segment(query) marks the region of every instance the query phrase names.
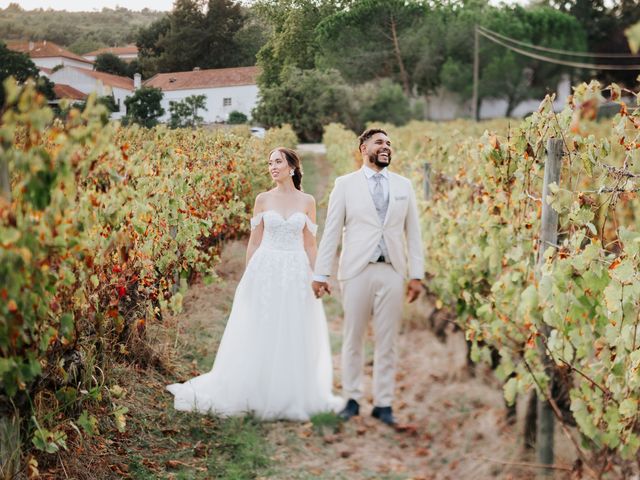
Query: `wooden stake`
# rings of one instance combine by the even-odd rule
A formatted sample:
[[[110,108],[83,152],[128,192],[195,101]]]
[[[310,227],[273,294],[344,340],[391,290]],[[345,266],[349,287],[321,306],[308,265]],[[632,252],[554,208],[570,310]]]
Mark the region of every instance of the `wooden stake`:
[[[562,140],[553,138],[548,140],[547,147],[547,160],[545,164],[542,198],[542,214],[536,273],[538,280],[542,275],[541,271],[545,261],[544,252],[551,246],[555,246],[557,242],[558,214],[548,203],[549,187],[552,183],[559,184],[562,155],[564,144]],[[551,393],[554,380],[553,375],[553,361],[547,354],[541,339],[539,347],[545,367],[545,371],[549,379],[548,393],[543,392],[538,396],[536,445],[537,459],[540,464],[552,466],[554,460],[554,415],[553,410],[545,397]],[[550,328],[542,323],[541,332],[545,339],[550,335]],[[549,475],[552,469],[546,469],[545,474]]]

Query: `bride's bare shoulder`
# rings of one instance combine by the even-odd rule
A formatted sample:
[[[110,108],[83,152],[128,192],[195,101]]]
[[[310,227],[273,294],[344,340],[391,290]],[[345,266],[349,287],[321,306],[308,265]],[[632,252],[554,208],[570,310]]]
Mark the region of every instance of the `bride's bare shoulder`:
[[[256,213],[264,210],[265,206],[268,202],[271,195],[271,191],[263,191],[265,192],[260,192],[256,197],[254,204],[254,210]]]
[[[301,193],[303,194],[303,200],[307,206],[315,206],[316,202],[315,198],[313,195],[305,193]]]

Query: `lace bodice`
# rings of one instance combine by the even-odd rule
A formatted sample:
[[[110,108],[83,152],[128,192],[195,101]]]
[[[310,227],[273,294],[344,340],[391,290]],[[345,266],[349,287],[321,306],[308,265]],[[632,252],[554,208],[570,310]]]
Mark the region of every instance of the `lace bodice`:
[[[264,233],[260,247],[279,250],[302,250],[304,247],[302,233],[305,225],[314,237],[317,230],[317,225],[313,223],[305,213],[301,212],[296,212],[285,218],[278,212],[274,210],[268,210],[258,214],[251,219],[251,227],[253,231],[261,222],[264,222]]]

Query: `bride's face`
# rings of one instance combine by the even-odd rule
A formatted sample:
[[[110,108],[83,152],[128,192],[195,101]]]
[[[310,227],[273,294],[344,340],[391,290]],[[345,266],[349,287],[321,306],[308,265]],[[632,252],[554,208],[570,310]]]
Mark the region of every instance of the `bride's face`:
[[[268,161],[268,166],[270,174],[273,180],[277,182],[282,182],[290,178],[290,174],[291,168],[288,164],[283,152],[276,150],[271,155]]]

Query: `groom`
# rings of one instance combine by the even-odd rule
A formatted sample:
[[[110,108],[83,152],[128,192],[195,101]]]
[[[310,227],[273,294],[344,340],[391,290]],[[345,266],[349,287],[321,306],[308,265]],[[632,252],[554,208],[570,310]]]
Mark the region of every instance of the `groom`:
[[[359,148],[364,163],[361,169],[336,179],[330,198],[325,226],[316,261],[312,287],[317,298],[330,291],[328,280],[340,240],[342,245],[337,277],[340,283],[343,296],[344,321],[342,355],[342,376],[343,392],[348,401],[340,415],[345,421],[358,414],[363,393],[364,338],[368,321],[372,318],[375,338],[373,385],[374,405],[372,416],[389,425],[395,424],[391,406],[395,389],[396,336],[402,313],[403,285],[408,274],[407,298],[409,302],[415,301],[422,290],[421,280],[424,275],[424,260],[415,195],[410,180],[387,170],[392,158],[391,140],[383,129],[367,129],[359,138]]]

